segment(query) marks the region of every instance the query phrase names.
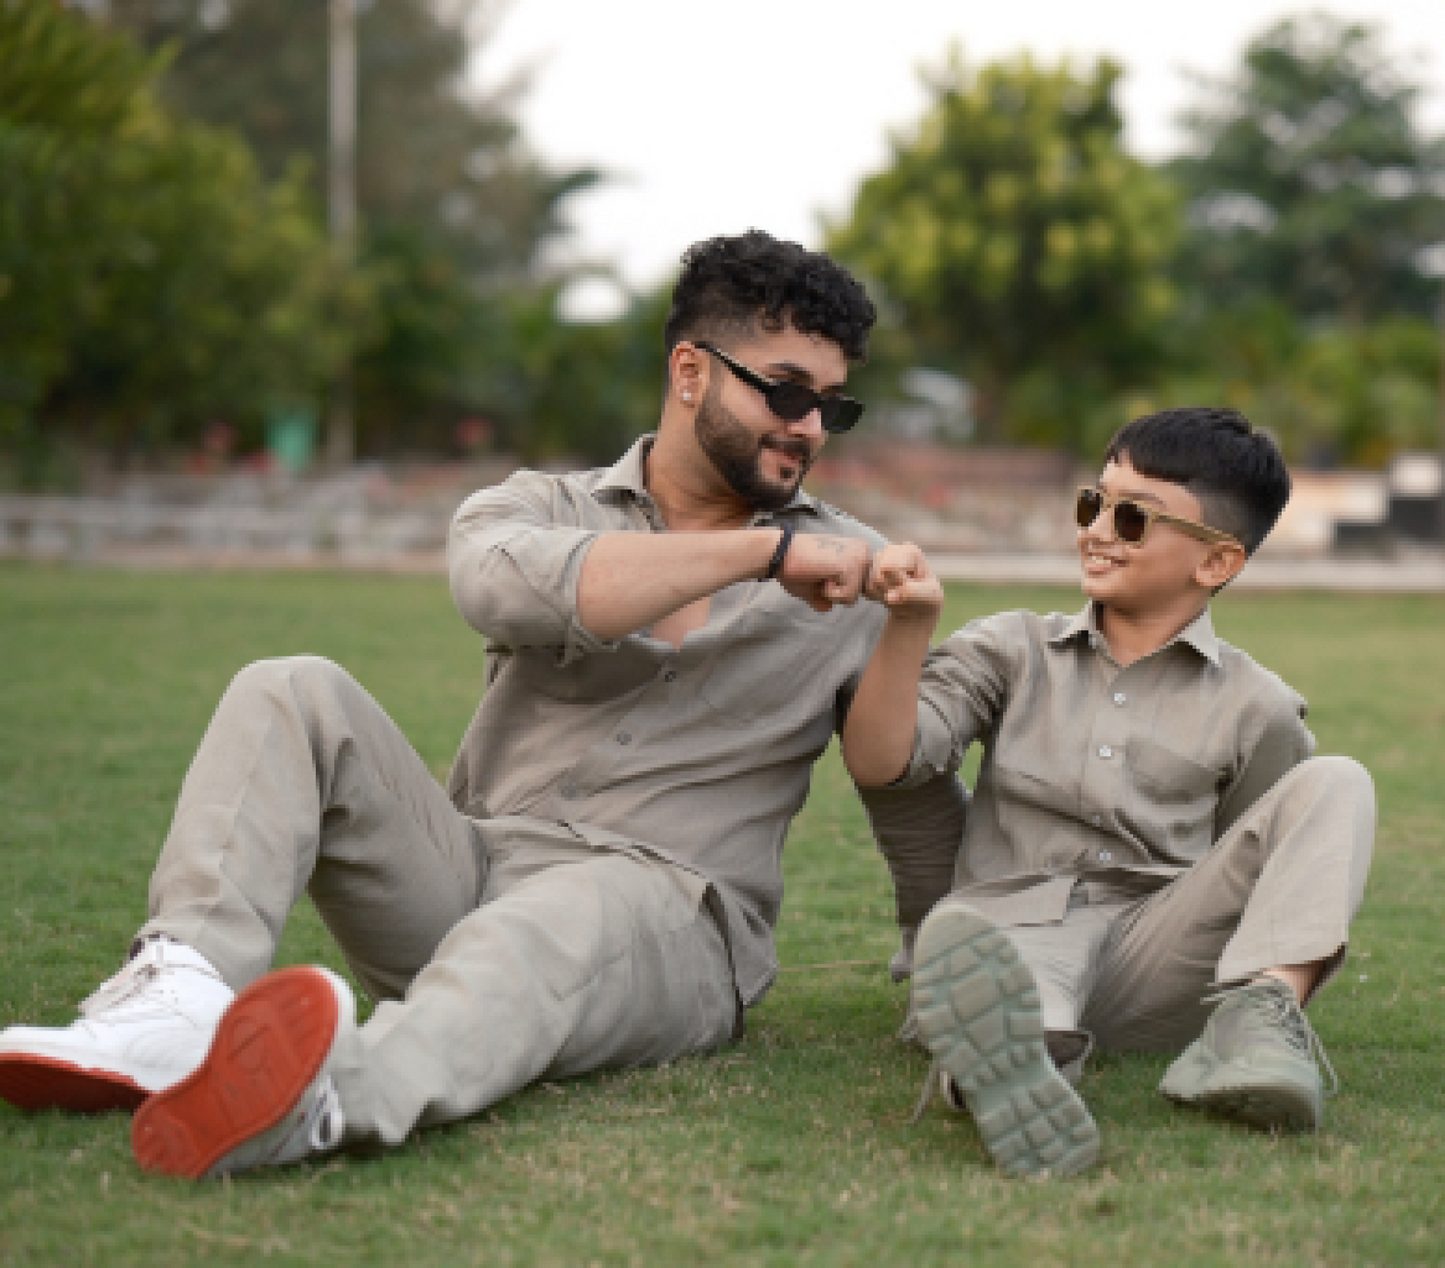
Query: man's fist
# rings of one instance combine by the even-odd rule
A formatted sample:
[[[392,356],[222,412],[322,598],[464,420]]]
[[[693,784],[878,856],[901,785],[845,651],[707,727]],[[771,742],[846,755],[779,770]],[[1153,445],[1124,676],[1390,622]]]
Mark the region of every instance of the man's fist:
[[[867,573],[870,552],[867,542],[852,538],[806,534],[799,534],[793,537],[776,579],[789,594],[806,602],[818,612],[828,612],[834,604],[852,605],[861,595]]]
[[[886,546],[873,555],[867,575],[865,593],[867,597],[883,604],[893,616],[906,619],[936,622],[941,610],[944,597],[941,583],[932,572],[922,551],[913,544],[903,543]]]

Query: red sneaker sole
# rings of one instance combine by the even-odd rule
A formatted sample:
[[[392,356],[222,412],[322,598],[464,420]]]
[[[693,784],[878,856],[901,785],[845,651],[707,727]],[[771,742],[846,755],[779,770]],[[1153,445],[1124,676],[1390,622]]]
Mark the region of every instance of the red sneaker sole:
[[[24,1111],[55,1109],[83,1113],[137,1109],[151,1094],[124,1075],[109,1071],[86,1069],[70,1063],[35,1055],[3,1054],[0,1058],[0,1098]]]
[[[132,1127],[132,1146],[138,1163],[147,1170],[199,1180],[230,1151],[274,1126],[289,1111],[315,1077],[330,1051],[339,1023],[339,1003],[329,980],[315,968],[297,967],[272,972],[245,989],[224,1014],[207,1057],[193,1074],[173,1087],[150,1098],[136,1114]]]

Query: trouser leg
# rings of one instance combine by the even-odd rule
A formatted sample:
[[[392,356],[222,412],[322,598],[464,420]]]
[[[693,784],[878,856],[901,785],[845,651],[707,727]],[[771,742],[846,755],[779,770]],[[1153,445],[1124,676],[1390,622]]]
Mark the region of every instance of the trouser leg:
[[[400,1001],[383,1003],[366,1025],[339,1046],[333,1067],[345,1114],[348,1140],[399,1144],[413,1127],[464,1118],[539,1079],[574,1076],[588,1071],[657,1063],[723,1046],[734,1033],[739,1008],[724,938],[706,906],[678,882],[672,868],[625,855],[582,852],[575,863],[554,863],[486,896],[482,906],[456,925]]]
[[[476,906],[485,876],[485,861],[472,822],[457,811],[400,731],[371,696],[342,668],[316,657],[299,657],[254,663],[236,676],[220,703],[183,784],[172,825],[150,885],[150,919],[141,933],[163,932],[201,952],[237,991],[268,969],[291,906],[307,890],[365,988],[378,998],[399,996],[455,923]]]
[[[1082,1022],[1106,1048],[1175,1050],[1200,1032],[1212,1006],[1202,1001],[1211,986],[1245,980],[1268,968],[1324,961],[1327,977],[1342,961],[1351,923],[1362,901],[1373,846],[1375,807],[1372,781],[1361,765],[1347,758],[1331,757],[1307,760],[1289,772],[1233,825],[1204,859],[1159,892],[1127,908],[1116,921],[1103,948]]]
[[[1102,948],[1108,936],[1111,924],[1121,909],[1117,904],[1090,904],[1086,886],[1082,881],[1075,889],[1063,920],[1057,923],[1008,926],[1006,932],[1035,977],[1045,1030],[1057,1032],[1077,1031],[1090,992]]]

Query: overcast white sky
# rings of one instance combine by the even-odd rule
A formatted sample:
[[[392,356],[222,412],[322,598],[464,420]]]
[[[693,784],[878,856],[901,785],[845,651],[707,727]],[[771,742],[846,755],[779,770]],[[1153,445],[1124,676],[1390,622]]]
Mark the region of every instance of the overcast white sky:
[[[604,190],[576,198],[571,211],[582,256],[616,265],[632,285],[652,285],[666,276],[687,244],[702,237],[756,226],[815,246],[820,212],[843,214],[860,179],[885,162],[888,129],[909,126],[924,106],[916,67],[938,59],[955,38],[971,60],[987,60],[1027,49],[1048,60],[1112,54],[1128,68],[1121,94],[1132,148],[1152,158],[1176,147],[1171,118],[1189,94],[1185,68],[1220,74],[1234,65],[1246,40],[1280,16],[1312,7],[1265,0],[1211,0],[1189,5],[1125,0],[738,0],[702,4],[669,0],[515,0],[475,67],[481,85],[496,84],[522,66],[534,67],[533,85],[520,110],[532,147],[556,164],[593,163],[615,174]],[[1380,22],[1395,52],[1421,55],[1420,77],[1431,86],[1424,119],[1432,129],[1445,129],[1445,0],[1356,0],[1328,8],[1338,16]]]

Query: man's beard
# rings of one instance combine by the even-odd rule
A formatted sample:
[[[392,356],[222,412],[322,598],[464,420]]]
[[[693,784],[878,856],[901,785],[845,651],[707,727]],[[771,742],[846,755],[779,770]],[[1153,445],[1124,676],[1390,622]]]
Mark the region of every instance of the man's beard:
[[[757,437],[709,392],[700,404],[695,421],[695,432],[699,445],[728,485],[748,507],[756,511],[771,512],[786,506],[793,498],[814,457],[808,442],[799,438],[778,439]],[[761,451],[766,446],[789,456],[798,465],[798,475],[792,482],[775,482],[763,476],[761,468]]]

